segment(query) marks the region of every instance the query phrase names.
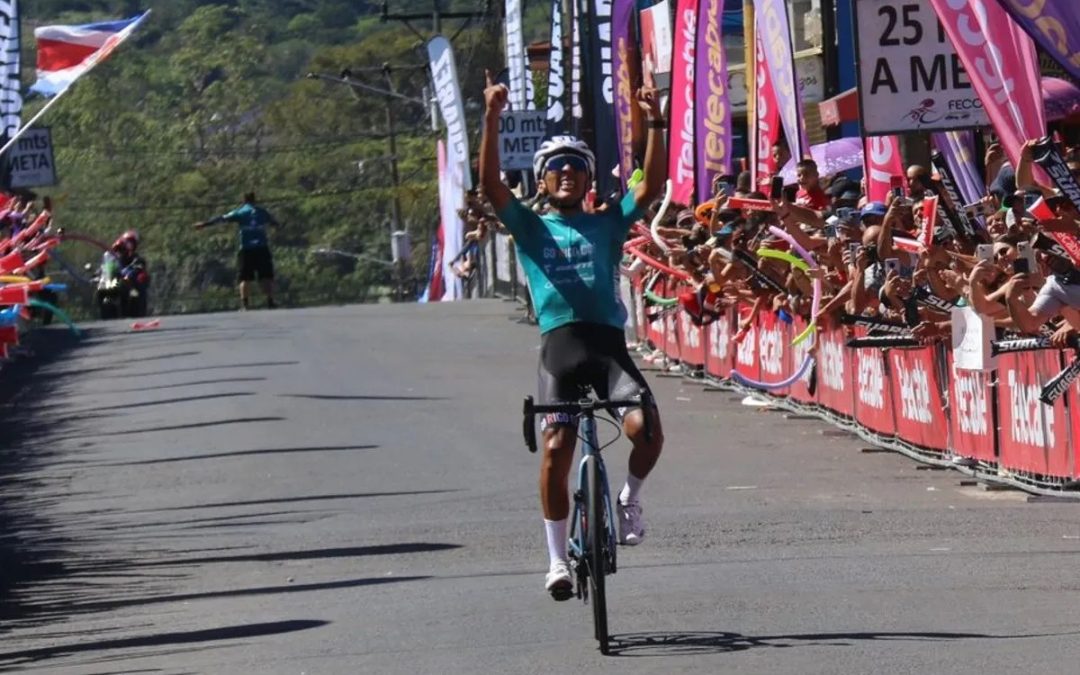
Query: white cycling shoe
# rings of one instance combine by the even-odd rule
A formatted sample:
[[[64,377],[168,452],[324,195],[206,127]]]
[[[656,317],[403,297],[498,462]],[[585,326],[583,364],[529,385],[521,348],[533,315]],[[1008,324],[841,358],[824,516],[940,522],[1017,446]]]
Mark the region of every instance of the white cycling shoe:
[[[642,514],[643,510],[639,502],[625,504],[620,500],[616,500],[616,512],[619,528],[619,543],[629,546],[636,546],[643,541],[645,534],[645,527]]]
[[[567,561],[555,561],[551,566],[545,578],[545,588],[555,600],[561,601],[569,599],[573,593],[573,584],[572,577]]]

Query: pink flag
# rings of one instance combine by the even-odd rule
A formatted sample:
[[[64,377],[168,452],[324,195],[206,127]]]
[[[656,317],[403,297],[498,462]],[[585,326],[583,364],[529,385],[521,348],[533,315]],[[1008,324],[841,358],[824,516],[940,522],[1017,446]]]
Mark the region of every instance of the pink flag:
[[[751,164],[752,184],[756,186],[767,183],[778,170],[772,155],[772,146],[778,141],[780,130],[779,109],[759,31],[755,29],[755,59],[756,115],[753,121],[754,127],[751,133],[753,159]]]
[[[865,145],[864,154],[866,165],[866,191],[869,201],[885,202],[891,186],[892,176],[900,176],[904,181],[905,173],[898,140],[896,136],[889,136],[872,136],[865,138]]]
[[[695,182],[694,131],[695,127],[694,94],[695,52],[698,0],[679,0],[676,12],[670,112],[669,172],[672,182],[672,202],[689,205],[692,201]],[[702,195],[701,200],[708,199],[712,195]]]
[[[951,40],[970,79],[986,110],[1008,156],[1014,167],[1018,165],[1022,145],[1026,140],[1043,137],[1046,126],[1036,51],[1033,42],[1011,18],[998,2],[985,0],[931,0],[943,27]]]

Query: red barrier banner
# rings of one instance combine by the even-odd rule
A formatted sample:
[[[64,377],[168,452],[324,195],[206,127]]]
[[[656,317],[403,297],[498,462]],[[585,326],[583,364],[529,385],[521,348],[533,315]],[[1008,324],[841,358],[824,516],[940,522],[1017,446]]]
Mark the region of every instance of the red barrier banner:
[[[852,351],[845,347],[845,333],[839,329],[829,329],[818,332],[820,343],[818,351],[818,403],[836,413],[854,419],[854,377]]]
[[[755,321],[743,335],[743,339],[736,346],[734,369],[746,378],[757,380],[761,377],[758,356],[758,343],[757,339],[758,327]],[[739,322],[743,321],[750,311],[748,307],[739,306],[737,310],[739,318]]]
[[[894,435],[896,431],[893,408],[893,398],[891,388],[888,384],[890,377],[883,352],[878,349],[858,349],[849,351],[854,353],[856,388],[855,417],[860,424],[868,429],[887,436]],[[857,336],[865,336],[867,330],[856,330]]]
[[[762,312],[758,314],[756,327],[758,359],[760,370],[760,382],[771,384],[785,380],[791,373],[790,337],[790,331],[785,330],[787,325],[772,312]],[[788,395],[788,388],[770,390],[771,394],[781,396]]]
[[[889,350],[890,380],[897,436],[908,442],[927,449],[945,451],[948,447],[948,436],[944,408],[935,359],[935,350],[931,348],[914,350]]]
[[[665,313],[664,330],[665,343],[663,347],[664,351],[670,359],[677,361],[681,361],[681,337],[679,333],[679,324],[678,317],[685,312],[680,307]],[[665,298],[671,296],[677,292],[673,284],[669,284]]]
[[[1040,351],[1001,355],[998,362],[998,410],[1000,453],[1000,467],[1043,475],[1067,476],[1071,470],[1068,454],[1069,421],[1065,410],[1064,397],[1058,399],[1052,407],[1039,402],[1040,388],[1062,370],[1061,353],[1054,351]]]
[[[679,330],[682,362],[701,369],[705,364],[706,345],[705,332],[701,326],[697,326],[692,322],[688,313],[684,311],[678,311]]]
[[[989,462],[996,462],[995,431],[993,427],[991,382],[994,373],[955,369],[953,356],[950,350],[948,360],[950,376],[950,409],[949,413],[951,444],[952,452],[956,455]]]
[[[1080,379],[1073,386],[1068,393],[1067,405],[1070,418],[1070,426],[1072,433],[1071,443],[1073,463],[1071,476],[1075,478],[1080,476],[1080,466],[1076,459],[1080,452]]]
[[[0,327],[0,343],[7,345],[19,345],[19,339],[18,328],[15,326],[7,326],[5,327]]]
[[[735,345],[733,341],[733,329],[734,311],[729,309],[725,311],[723,315],[707,327],[708,332],[705,369],[707,373],[714,377],[723,379],[729,377],[734,361]]]
[[[785,333],[785,343],[791,356],[789,363],[791,369],[799,368],[808,354],[815,338],[808,338],[797,345],[791,345],[794,337],[801,334],[807,327],[807,321],[801,318],[796,318],[795,323],[788,328]],[[792,385],[789,390],[789,396],[796,401],[806,404],[816,403],[816,396],[810,395],[809,384],[811,377],[811,369]],[[820,358],[815,364],[814,369],[820,379]]]
[[[632,290],[631,294],[635,319],[636,338],[640,341],[648,339],[648,327],[645,315],[644,288],[644,284],[643,279],[639,278],[633,280],[631,284]]]

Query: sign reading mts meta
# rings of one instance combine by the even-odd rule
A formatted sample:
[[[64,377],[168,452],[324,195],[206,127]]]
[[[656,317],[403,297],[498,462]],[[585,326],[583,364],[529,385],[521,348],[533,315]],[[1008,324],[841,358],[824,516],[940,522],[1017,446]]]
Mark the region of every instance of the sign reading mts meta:
[[[929,0],[910,0],[904,3],[893,0],[855,0],[859,101],[864,135],[872,135],[970,128],[990,125],[989,118],[948,36],[941,25]]]
[[[547,128],[546,111],[506,111],[500,114],[499,135],[500,162],[502,170],[527,170],[532,168],[534,155],[545,138]]]
[[[51,136],[49,128],[34,128],[25,133],[8,152],[7,161],[11,171],[11,188],[21,188],[51,186],[56,184],[55,164],[51,142]]]

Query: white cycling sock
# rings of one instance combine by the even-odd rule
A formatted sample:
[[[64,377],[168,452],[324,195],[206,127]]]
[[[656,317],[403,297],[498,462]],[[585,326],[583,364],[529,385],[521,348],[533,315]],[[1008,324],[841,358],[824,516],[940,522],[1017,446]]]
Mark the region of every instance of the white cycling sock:
[[[567,535],[568,519],[557,520],[559,521],[544,520],[548,548],[550,565],[558,561],[566,562],[568,559],[567,548],[568,544]]]
[[[619,495],[619,501],[624,504],[634,503],[638,502],[640,493],[644,480],[643,478],[639,478],[628,472],[626,482]]]

